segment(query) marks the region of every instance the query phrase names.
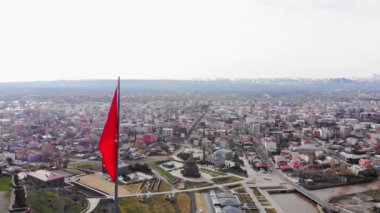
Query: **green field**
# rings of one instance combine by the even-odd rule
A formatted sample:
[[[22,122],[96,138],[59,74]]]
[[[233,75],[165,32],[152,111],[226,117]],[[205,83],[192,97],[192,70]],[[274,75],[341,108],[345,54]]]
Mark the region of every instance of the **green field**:
[[[239,197],[243,203],[247,203],[252,202],[252,200],[249,194],[245,193],[241,193],[243,194],[238,194]]]
[[[119,209],[121,213],[175,213],[179,212],[184,213],[191,213],[191,200],[190,196],[186,193],[177,193],[176,196],[176,202],[172,203],[166,200],[164,195],[158,195],[154,196],[145,202],[140,202],[136,197],[124,198],[119,200]]]
[[[170,173],[161,167],[156,164],[152,164],[151,167],[153,169],[159,173],[171,183],[173,183],[177,181],[178,179],[179,178],[175,176]]]
[[[212,184],[205,182],[194,182],[186,181],[185,184],[185,188],[187,189],[200,188],[209,186]]]
[[[259,190],[260,189],[254,188],[252,190],[254,194],[258,200],[261,204],[261,205],[266,206],[270,205],[270,203],[265,197]]]
[[[177,193],[176,196],[175,206],[176,212],[181,213],[190,213],[191,211],[191,198],[188,193]]]
[[[87,207],[87,202],[84,197],[78,194],[67,191],[68,192],[59,192],[53,189],[47,188],[42,188],[28,187],[27,191],[28,193],[27,201],[29,204],[32,212],[45,213],[55,212],[60,213],[77,213],[82,211]]]
[[[74,162],[69,164],[68,166],[69,168],[84,169],[92,170],[97,171],[101,171],[102,167],[101,162],[91,161],[82,161],[78,162]]]
[[[69,169],[64,169],[65,171],[75,175],[78,175],[85,174],[85,172],[72,168],[67,168]]]
[[[236,189],[235,188],[235,192],[240,193],[247,193],[244,187],[240,187]]]
[[[172,189],[172,187],[167,183],[163,181],[162,180],[158,189],[158,193],[159,192],[171,191]]]
[[[140,183],[126,184],[120,185],[120,187],[127,189],[129,192],[134,193],[140,193],[140,186],[142,185],[141,181]]]
[[[6,192],[4,193],[9,197],[11,193],[10,188],[10,177],[8,176],[3,176],[5,175],[1,176],[0,177],[0,191]]]
[[[200,168],[199,170],[204,173],[208,174],[213,177],[218,177],[216,176],[224,175],[222,173],[214,171],[208,169]]]
[[[225,177],[219,177],[211,179],[213,181],[217,184],[223,184],[236,182],[241,180],[243,179],[233,176],[229,176]]]

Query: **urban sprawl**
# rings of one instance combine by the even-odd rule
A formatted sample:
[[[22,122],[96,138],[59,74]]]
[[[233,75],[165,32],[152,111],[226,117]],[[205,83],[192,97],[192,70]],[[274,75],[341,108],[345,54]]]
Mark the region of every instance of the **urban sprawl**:
[[[185,212],[230,213],[253,212],[379,212],[380,195],[378,175],[380,168],[380,93],[341,91],[311,92],[277,95],[251,95],[188,93],[128,93],[121,91],[119,165],[119,212]],[[96,93],[79,91],[75,94],[55,94],[7,97],[0,100],[0,209],[8,209],[13,212],[113,212],[114,184],[103,167],[98,144],[107,116],[113,93]]]

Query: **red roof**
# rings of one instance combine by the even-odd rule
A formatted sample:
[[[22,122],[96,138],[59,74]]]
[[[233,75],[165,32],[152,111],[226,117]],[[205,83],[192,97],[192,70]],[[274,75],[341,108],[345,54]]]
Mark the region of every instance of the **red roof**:
[[[260,162],[262,163],[256,163],[256,167],[259,168],[266,168],[267,166],[267,164],[265,163]]]
[[[288,170],[292,168],[288,165],[286,164],[285,164],[284,165],[280,165],[281,170]]]
[[[249,138],[242,138],[241,137],[240,142],[245,143],[247,142],[251,142],[251,139]]]
[[[280,154],[280,156],[290,156],[290,154],[291,153],[287,152],[282,151]]]

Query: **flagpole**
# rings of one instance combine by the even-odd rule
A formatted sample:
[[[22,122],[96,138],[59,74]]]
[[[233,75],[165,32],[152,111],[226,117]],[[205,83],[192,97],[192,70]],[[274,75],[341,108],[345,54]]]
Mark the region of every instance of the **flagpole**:
[[[117,213],[118,213],[118,178],[119,174],[118,172],[119,148],[119,139],[120,121],[120,77],[118,77],[117,92],[117,131],[116,150],[116,175],[115,184],[114,203],[114,212]]]

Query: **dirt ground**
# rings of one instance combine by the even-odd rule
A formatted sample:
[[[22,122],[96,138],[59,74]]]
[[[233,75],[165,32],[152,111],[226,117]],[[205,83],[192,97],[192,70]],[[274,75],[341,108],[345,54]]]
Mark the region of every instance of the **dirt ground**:
[[[10,201],[8,197],[7,198],[4,192],[0,192],[0,209],[8,209],[9,207],[9,203]]]
[[[337,204],[348,210],[355,212],[366,213],[370,213],[374,212],[373,210],[374,206],[378,203],[372,202],[365,202],[362,200],[356,197],[352,197],[350,198],[344,199],[337,202]]]
[[[198,213],[199,212],[207,213],[206,207],[205,205],[205,201],[204,201],[202,193],[197,192],[196,194],[195,192],[196,204]]]
[[[113,195],[114,193],[114,183],[104,179],[102,175],[98,175],[94,174],[95,175],[89,175],[81,176],[79,182],[86,185],[104,192],[110,195]],[[120,196],[132,194],[127,189],[120,185],[119,186],[118,192]]]

